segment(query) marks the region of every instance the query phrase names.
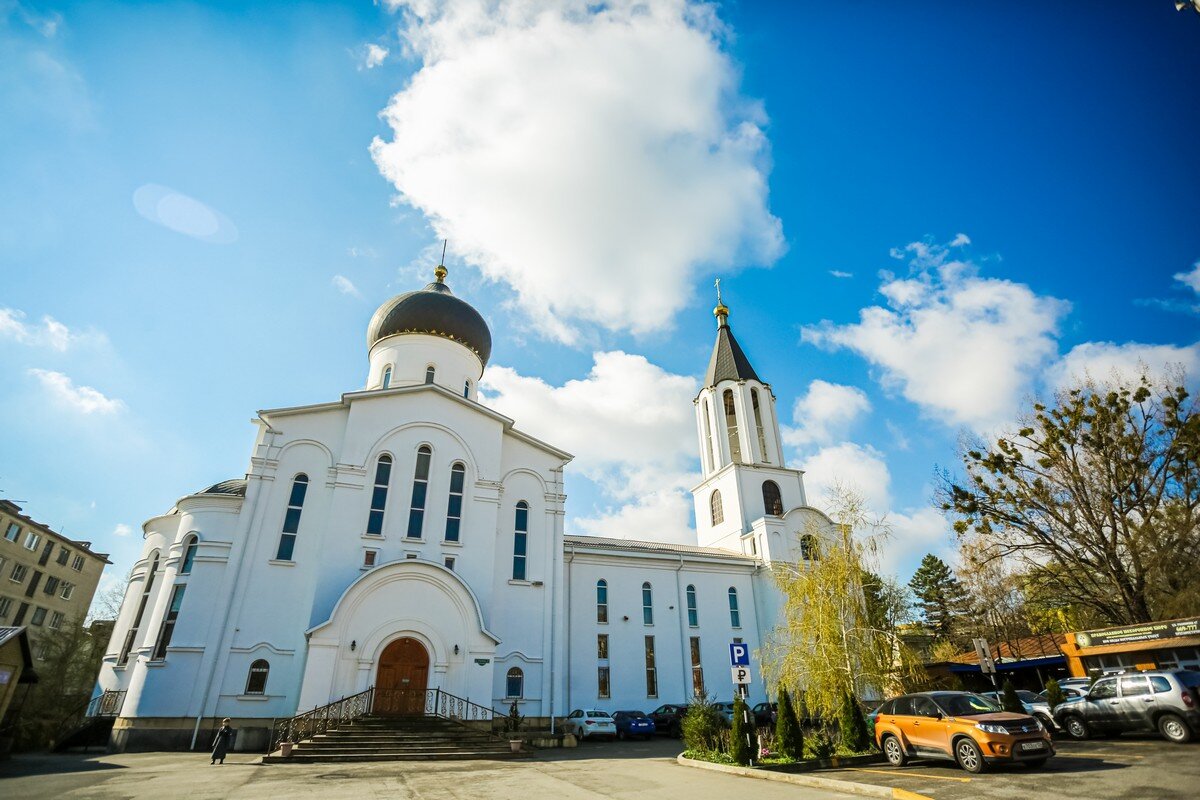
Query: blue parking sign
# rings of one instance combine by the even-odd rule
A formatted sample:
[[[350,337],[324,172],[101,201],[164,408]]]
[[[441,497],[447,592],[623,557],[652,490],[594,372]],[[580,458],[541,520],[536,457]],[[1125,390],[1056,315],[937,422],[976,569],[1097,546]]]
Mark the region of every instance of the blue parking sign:
[[[732,643],[729,645],[730,651],[731,666],[748,666],[750,662],[749,646],[744,643]]]

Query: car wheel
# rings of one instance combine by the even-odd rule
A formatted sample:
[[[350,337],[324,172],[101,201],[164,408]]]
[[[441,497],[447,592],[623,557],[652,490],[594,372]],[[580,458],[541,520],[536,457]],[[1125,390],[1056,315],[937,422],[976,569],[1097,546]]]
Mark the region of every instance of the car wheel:
[[[1035,759],[1024,762],[1029,768],[1033,769],[1037,769],[1042,767],[1046,764],[1047,760],[1046,758],[1038,758],[1040,759]]]
[[[889,764],[895,767],[903,767],[907,762],[907,756],[898,738],[892,735],[884,736],[883,743],[883,752]]]
[[[1082,740],[1089,738],[1091,732],[1089,726],[1081,717],[1075,716],[1070,716],[1065,722],[1065,728],[1068,734],[1073,738]]]
[[[954,746],[955,758],[960,767],[966,771],[975,774],[983,772],[986,766],[983,756],[978,746],[972,739],[963,737],[957,741]]]
[[[1161,716],[1158,721],[1158,729],[1162,736],[1173,743],[1186,743],[1191,739],[1192,733],[1186,722],[1176,714],[1169,713]]]

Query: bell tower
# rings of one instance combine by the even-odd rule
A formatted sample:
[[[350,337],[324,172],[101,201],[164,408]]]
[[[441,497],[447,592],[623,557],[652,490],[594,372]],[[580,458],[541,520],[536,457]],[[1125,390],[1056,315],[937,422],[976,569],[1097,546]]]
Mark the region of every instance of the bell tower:
[[[785,511],[806,504],[801,473],[785,467],[775,398],[770,386],[759,377],[738,342],[729,323],[730,309],[724,304],[717,279],[717,304],[713,311],[717,324],[717,335],[703,385],[694,402],[696,414],[703,481],[693,490],[699,544],[755,555],[762,554],[753,534],[755,520],[783,516]]]

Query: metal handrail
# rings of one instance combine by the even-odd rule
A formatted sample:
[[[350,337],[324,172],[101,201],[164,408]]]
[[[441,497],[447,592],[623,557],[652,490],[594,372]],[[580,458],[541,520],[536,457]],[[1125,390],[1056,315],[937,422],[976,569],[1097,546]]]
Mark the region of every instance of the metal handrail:
[[[300,742],[339,727],[361,717],[371,713],[373,706],[374,686],[362,692],[313,709],[288,719],[278,721],[274,724],[271,739],[271,750],[278,750],[283,742]]]

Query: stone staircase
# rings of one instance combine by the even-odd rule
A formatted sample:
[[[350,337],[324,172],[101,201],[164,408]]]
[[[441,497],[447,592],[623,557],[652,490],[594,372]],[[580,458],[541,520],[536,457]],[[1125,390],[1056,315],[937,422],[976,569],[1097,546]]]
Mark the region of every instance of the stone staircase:
[[[487,732],[436,716],[408,716],[404,717],[364,716],[340,727],[295,744],[290,757],[285,758],[277,751],[263,758],[263,764],[435,760],[497,759],[527,757],[529,748],[514,754],[507,740]]]

